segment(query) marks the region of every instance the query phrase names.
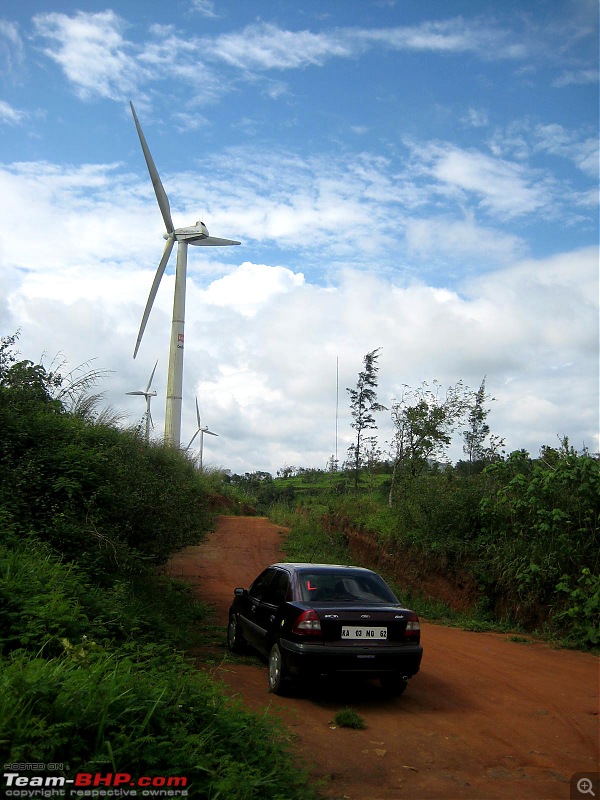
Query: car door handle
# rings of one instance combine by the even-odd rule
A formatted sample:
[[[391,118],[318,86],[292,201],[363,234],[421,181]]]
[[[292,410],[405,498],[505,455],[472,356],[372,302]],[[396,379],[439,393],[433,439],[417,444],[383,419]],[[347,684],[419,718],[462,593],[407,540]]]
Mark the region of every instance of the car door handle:
[[[275,615],[271,614],[269,618],[269,622],[272,623],[275,621]]]

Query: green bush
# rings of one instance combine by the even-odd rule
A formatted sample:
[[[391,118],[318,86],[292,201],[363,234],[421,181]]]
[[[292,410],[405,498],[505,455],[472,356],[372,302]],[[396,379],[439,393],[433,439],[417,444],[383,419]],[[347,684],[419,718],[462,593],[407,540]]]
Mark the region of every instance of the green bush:
[[[354,710],[350,708],[345,708],[335,713],[333,721],[337,727],[343,727],[360,730],[367,727],[365,720]]]
[[[495,482],[495,491],[482,501],[482,533],[480,539],[480,564],[484,565],[496,594],[510,596],[525,609],[535,609],[541,605],[553,606],[556,599],[556,585],[565,577],[574,581],[584,567],[597,574],[600,567],[600,464],[586,454],[579,455],[568,449],[556,450],[545,448],[542,459],[532,460],[525,451],[516,451],[504,462],[499,462],[485,471]]]
[[[213,682],[173,649],[173,644],[194,643],[188,632],[193,622],[198,623],[203,610],[190,602],[190,588],[149,572],[141,585],[134,579],[115,581],[111,587],[94,585],[90,577],[73,563],[62,563],[48,545],[31,537],[19,542],[6,525],[0,549],[0,753],[5,762],[38,761],[70,764],[71,774],[76,770],[183,775],[193,784],[189,796],[248,798],[311,798],[304,776],[294,766],[282,742],[285,736],[269,719],[256,717],[228,700]]]
[[[90,621],[80,599],[93,591],[88,581],[79,576],[74,565],[62,565],[46,544],[31,537],[12,546],[0,540],[0,655],[21,648],[40,650],[49,647],[50,652],[56,652],[59,638],[66,637],[79,640],[82,636],[90,632]]]
[[[63,652],[62,639],[78,643],[84,637],[105,646],[114,643],[143,640],[166,642],[178,647],[194,643],[189,628],[205,617],[206,611],[202,605],[193,599],[189,585],[152,573],[139,577],[114,577],[110,585],[97,586],[86,572],[72,562],[64,563],[48,544],[31,536],[16,541],[8,529],[0,527],[0,654],[6,655],[14,650],[27,649],[51,657]]]
[[[108,653],[88,645],[75,647],[66,642],[65,655],[50,660],[28,654],[16,653],[9,659],[0,660],[0,738],[3,760],[11,762],[37,761],[49,763],[69,763],[71,771],[127,772],[133,775],[162,775],[187,777],[190,797],[199,798],[227,797],[242,800],[253,798],[311,798],[303,774],[296,769],[289,754],[280,745],[281,734],[270,721],[247,712],[238,703],[228,700],[208,676],[195,670],[191,664],[165,647],[126,648]]]
[[[598,646],[600,642],[600,574],[593,575],[588,568],[583,568],[575,587],[570,576],[563,575],[561,581],[556,587],[557,591],[567,595],[567,608],[556,615],[557,621],[564,624],[564,634],[567,640],[579,646],[590,647]]]
[[[180,450],[147,443],[136,431],[123,431],[106,424],[92,424],[79,416],[66,413],[51,398],[0,385],[0,427],[3,433],[0,443],[0,505],[12,517],[14,526],[23,534],[34,528],[37,535],[58,549],[65,558],[76,561],[95,577],[121,571],[140,572],[146,565],[164,563],[171,553],[188,544],[196,543],[211,525],[205,482],[190,460]]]

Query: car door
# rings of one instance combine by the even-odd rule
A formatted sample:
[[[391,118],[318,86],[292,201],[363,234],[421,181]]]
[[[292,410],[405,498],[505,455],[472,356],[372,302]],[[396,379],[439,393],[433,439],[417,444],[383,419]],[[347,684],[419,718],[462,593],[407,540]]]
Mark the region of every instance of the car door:
[[[263,651],[265,635],[263,626],[258,622],[261,617],[260,608],[261,601],[274,577],[276,571],[272,568],[266,568],[255,580],[248,589],[248,594],[243,606],[239,613],[239,621],[242,628],[244,637],[249,644],[262,652]]]
[[[268,584],[256,606],[254,617],[256,640],[254,647],[267,656],[273,642],[276,638],[283,614],[283,609],[289,596],[290,582],[289,574],[284,570],[275,568],[273,578]]]

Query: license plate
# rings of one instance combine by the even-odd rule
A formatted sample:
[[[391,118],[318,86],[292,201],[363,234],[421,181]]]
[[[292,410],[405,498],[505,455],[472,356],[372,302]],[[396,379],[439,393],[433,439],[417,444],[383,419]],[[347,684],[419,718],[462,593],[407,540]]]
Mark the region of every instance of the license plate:
[[[387,627],[346,626],[342,627],[342,639],[361,640],[370,641],[387,639]]]

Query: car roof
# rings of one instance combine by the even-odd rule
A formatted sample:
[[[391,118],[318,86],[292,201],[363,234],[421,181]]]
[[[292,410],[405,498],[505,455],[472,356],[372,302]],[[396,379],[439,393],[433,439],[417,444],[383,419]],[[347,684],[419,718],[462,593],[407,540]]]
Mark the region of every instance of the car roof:
[[[270,565],[270,567],[281,568],[296,571],[334,572],[337,571],[346,571],[350,570],[358,572],[363,572],[367,573],[372,571],[365,568],[352,565],[328,564],[304,562],[280,562]]]

